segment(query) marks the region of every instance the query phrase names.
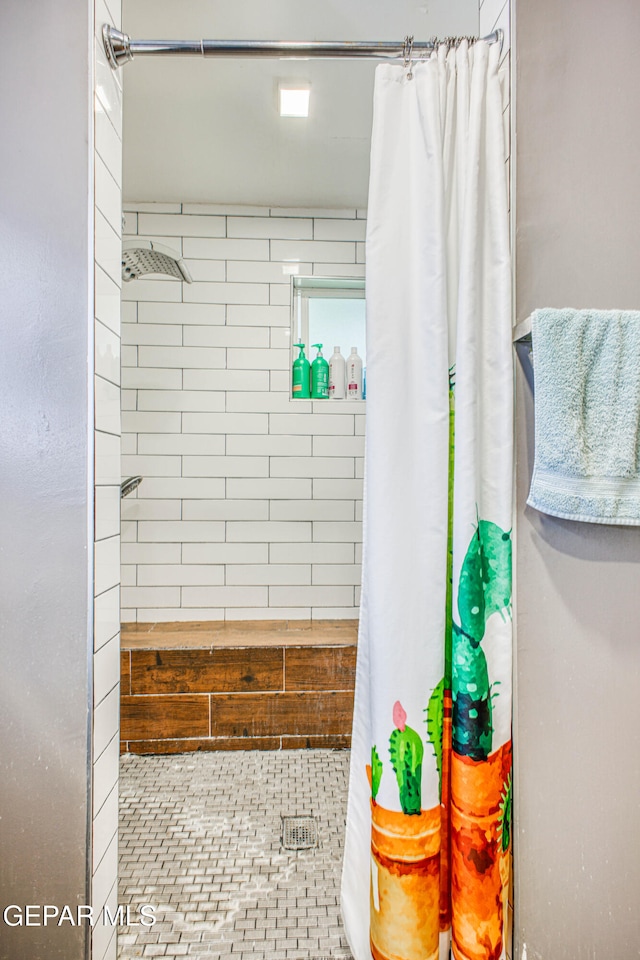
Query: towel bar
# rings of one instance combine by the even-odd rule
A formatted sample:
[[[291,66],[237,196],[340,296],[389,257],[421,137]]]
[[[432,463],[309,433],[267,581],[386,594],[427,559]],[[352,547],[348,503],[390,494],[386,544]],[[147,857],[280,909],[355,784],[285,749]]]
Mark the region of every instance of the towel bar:
[[[528,344],[532,344],[532,337],[531,333],[532,327],[531,315],[517,324],[516,325],[513,330],[513,342],[515,345],[523,343]]]

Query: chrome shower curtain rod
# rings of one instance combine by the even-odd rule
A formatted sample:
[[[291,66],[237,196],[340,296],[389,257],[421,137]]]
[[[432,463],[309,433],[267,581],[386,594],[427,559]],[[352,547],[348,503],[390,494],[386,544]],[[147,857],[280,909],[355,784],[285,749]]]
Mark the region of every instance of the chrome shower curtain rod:
[[[408,63],[434,51],[440,42],[453,43],[466,39],[474,42],[477,38],[468,37],[436,39],[424,42],[415,42],[409,36],[402,42],[330,42],[246,41],[224,40],[173,41],[157,40],[131,40],[129,36],[106,24],[102,28],[104,46],[109,61],[113,69],[138,56],[192,56],[215,57],[256,57],[280,59],[337,59],[341,58],[403,60]],[[503,44],[503,31],[499,29],[482,39],[488,42]]]

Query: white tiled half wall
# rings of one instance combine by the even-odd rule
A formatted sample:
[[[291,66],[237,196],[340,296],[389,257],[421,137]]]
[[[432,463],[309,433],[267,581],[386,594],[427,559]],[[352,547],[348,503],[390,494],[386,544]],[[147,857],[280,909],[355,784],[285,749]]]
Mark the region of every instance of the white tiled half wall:
[[[187,204],[125,204],[125,240],[136,234],[159,242],[183,257],[194,281],[190,284],[168,279],[142,279],[125,283],[122,292],[122,476],[143,475],[138,492],[122,501],[122,618],[126,621],[357,618],[360,583],[362,489],[365,401],[294,401],[290,399],[290,281],[292,269],[300,275],[364,277],[365,213],[357,210],[305,210]]]
[[[119,724],[119,698],[120,627],[119,610],[120,548],[120,289],[121,253],[122,100],[121,77],[109,67],[103,50],[100,32],[103,23],[108,22],[119,28],[121,16],[120,0],[95,0],[94,75],[95,269],[95,470],[94,685],[92,814],[92,903],[97,914],[108,904],[113,916],[117,907]],[[116,927],[97,923],[92,929],[92,960],[116,960]]]

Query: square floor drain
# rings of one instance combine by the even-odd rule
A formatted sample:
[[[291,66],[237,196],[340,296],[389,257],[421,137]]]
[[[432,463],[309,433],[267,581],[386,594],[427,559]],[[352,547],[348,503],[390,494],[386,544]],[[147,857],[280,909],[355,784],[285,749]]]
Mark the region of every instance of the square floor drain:
[[[317,824],[315,818],[311,817],[288,817],[282,816],[282,845],[284,849],[295,850],[309,849],[317,847],[318,843],[318,837]]]

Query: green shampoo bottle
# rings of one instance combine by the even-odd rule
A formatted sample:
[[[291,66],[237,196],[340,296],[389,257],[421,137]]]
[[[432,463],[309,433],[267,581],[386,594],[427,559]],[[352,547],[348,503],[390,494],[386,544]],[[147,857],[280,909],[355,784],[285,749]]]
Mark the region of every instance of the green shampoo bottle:
[[[329,364],[322,354],[322,344],[319,343],[312,346],[318,349],[318,353],[311,366],[311,395],[312,399],[324,399],[329,397]]]
[[[304,350],[305,343],[299,342],[294,345],[300,350],[298,357],[294,360],[292,368],[292,398],[310,398],[310,364],[305,355]]]

